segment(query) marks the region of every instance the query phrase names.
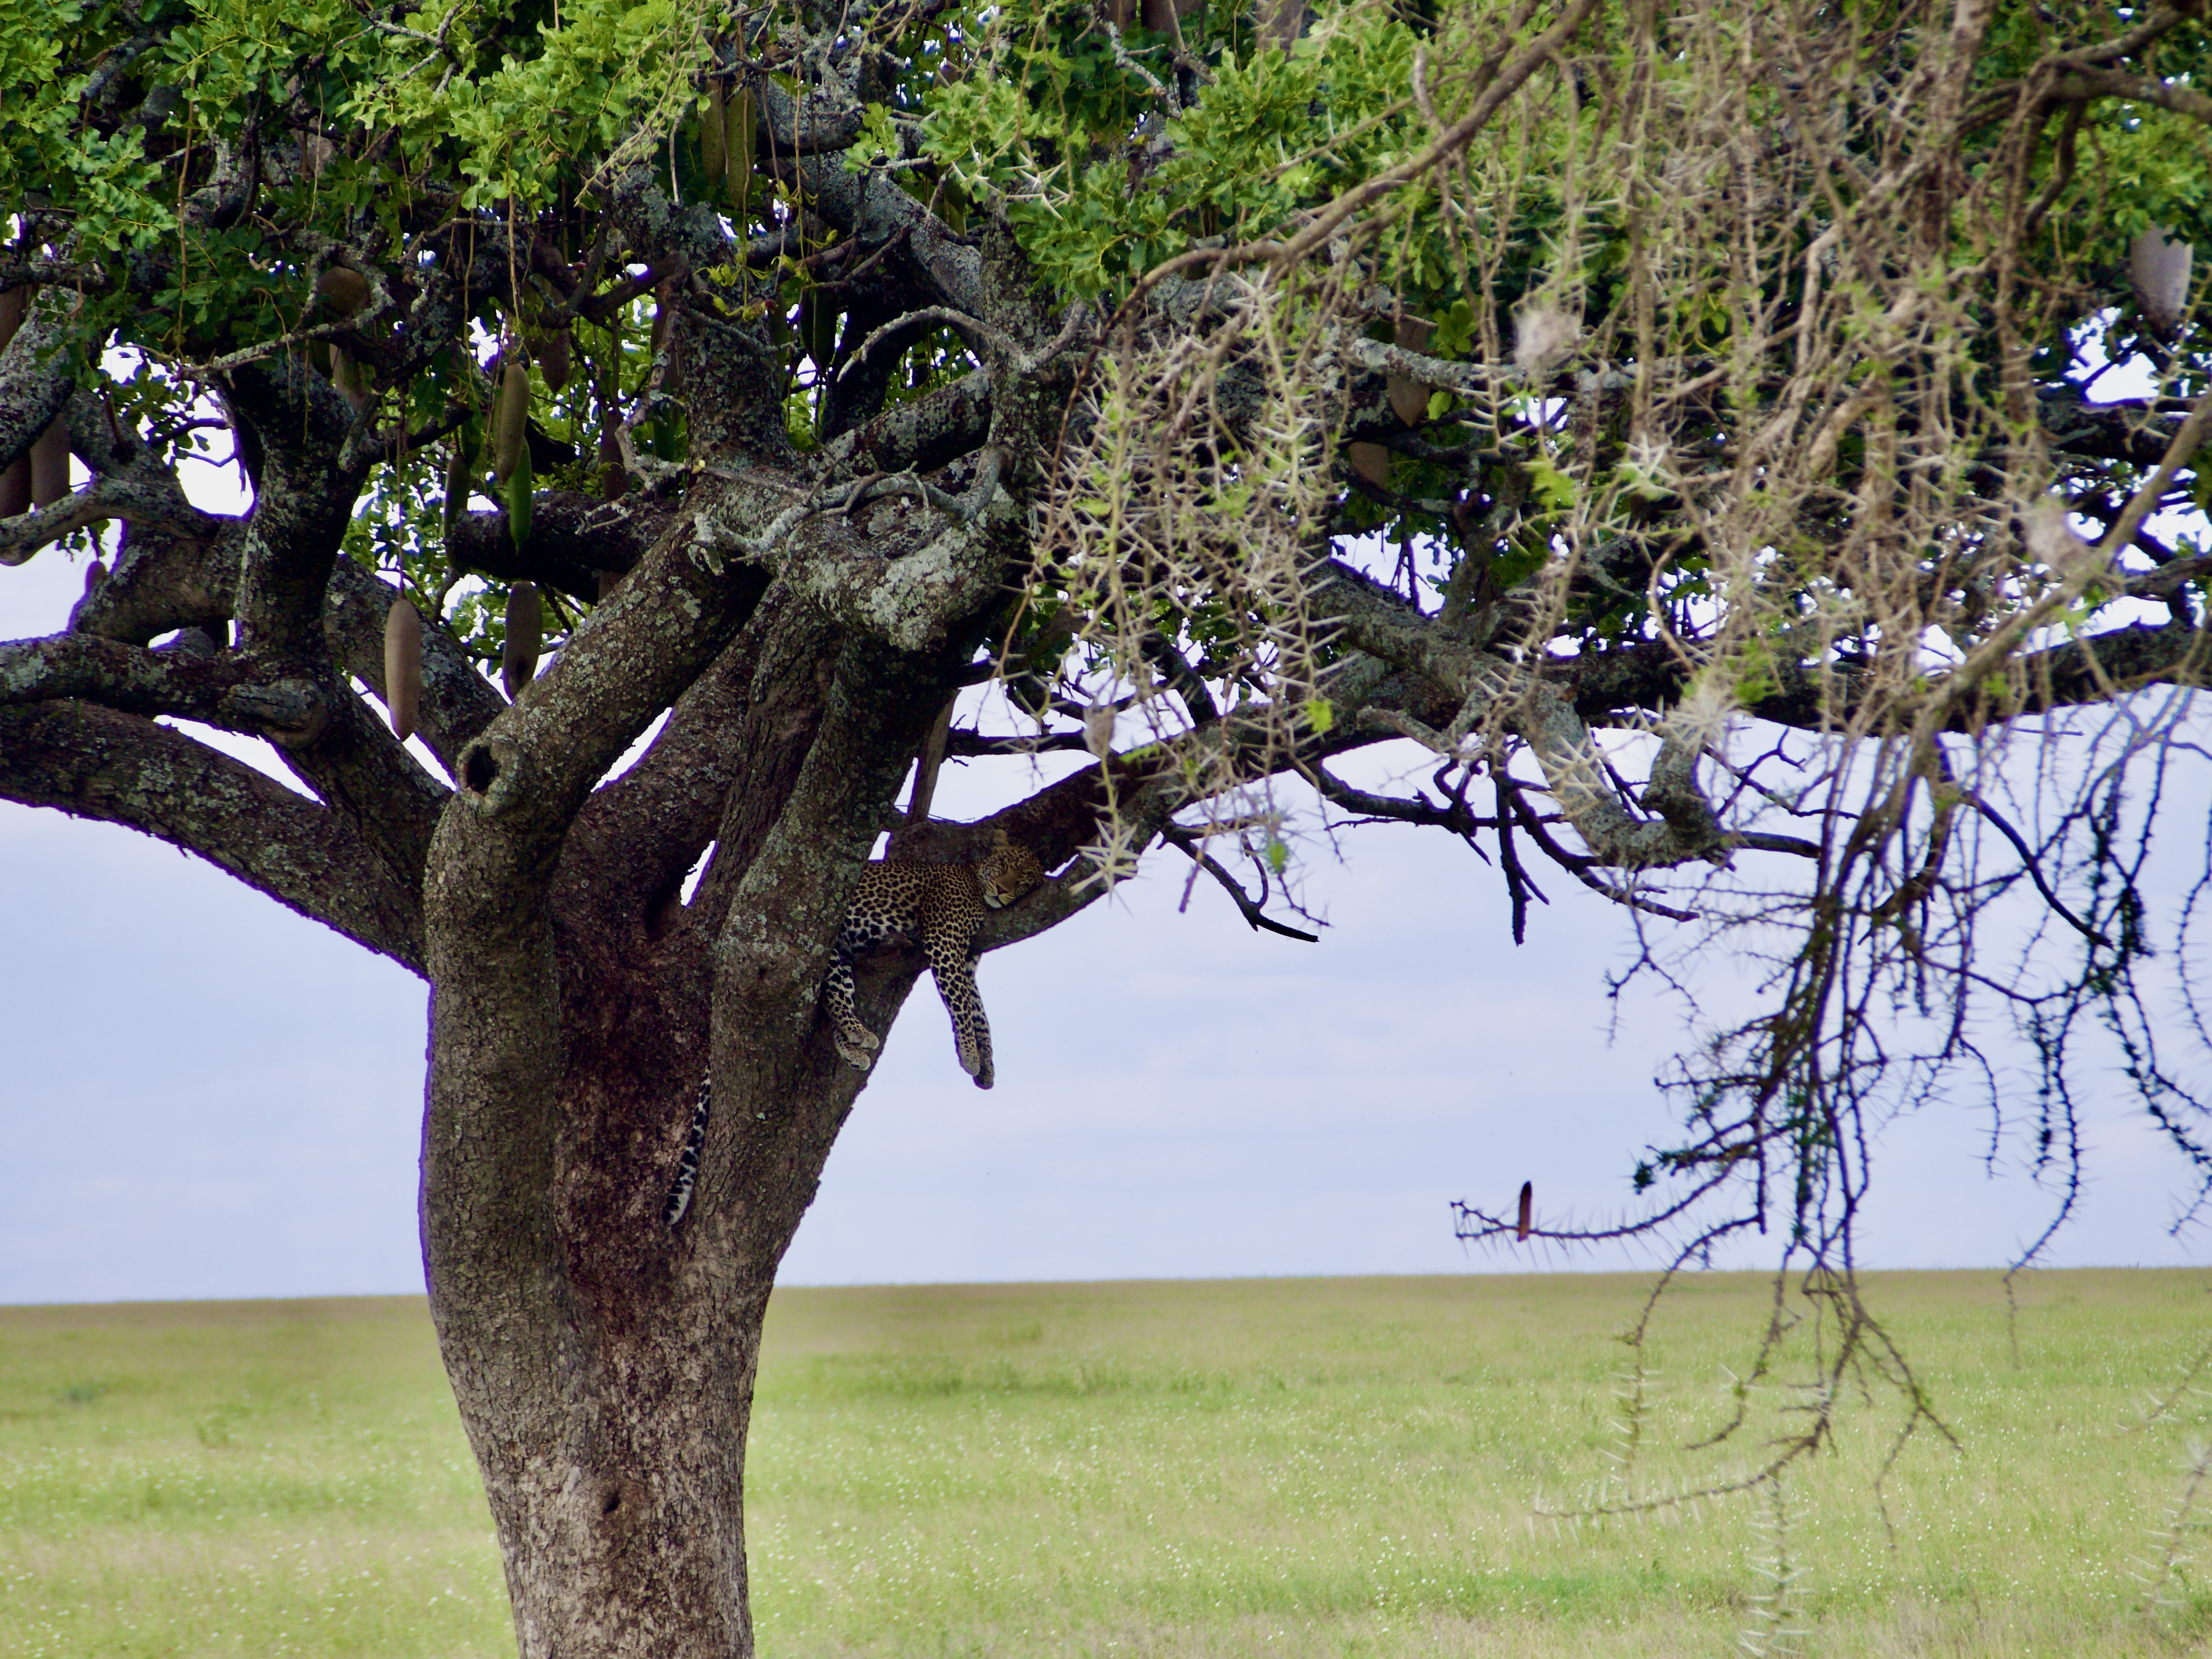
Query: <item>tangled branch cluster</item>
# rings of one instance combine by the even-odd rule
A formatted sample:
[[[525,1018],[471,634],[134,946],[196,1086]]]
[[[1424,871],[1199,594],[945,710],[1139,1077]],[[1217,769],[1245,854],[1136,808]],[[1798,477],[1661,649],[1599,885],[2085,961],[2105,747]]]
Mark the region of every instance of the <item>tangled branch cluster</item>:
[[[2161,1062],[2135,978],[2148,947],[2137,882],[2150,827],[2127,790],[2185,732],[2188,686],[2206,656],[2196,594],[2205,556],[2152,527],[2186,496],[2212,411],[2203,357],[2114,282],[2126,219],[2091,167],[2096,116],[2100,68],[2197,35],[2180,10],[2153,11],[2111,40],[2029,26],[1990,5],[1902,7],[1884,21],[1831,7],[1739,4],[1664,18],[1647,5],[1560,48],[1523,10],[1456,13],[1414,63],[1416,172],[1396,191],[1186,253],[1155,272],[1115,317],[1065,435],[1030,601],[1184,759],[1185,799],[1216,828],[1247,829],[1255,781],[1300,775],[1357,812],[1416,817],[1493,840],[1519,915],[1534,888],[1515,834],[1644,916],[1691,918],[1765,965],[1756,1012],[1725,1019],[1673,1075],[1689,1133],[1638,1172],[1657,1201],[1615,1228],[1552,1230],[1561,1243],[1661,1230],[1685,1262],[1738,1231],[1774,1231],[1800,1263],[1848,1273],[1873,1135],[1963,1066],[1998,1107],[1975,1015],[1995,1001],[2034,1043],[2042,1070],[2030,1145],[2073,1202],[2077,1028],[2094,1012],[2120,1034],[2137,1088],[2200,1171],[2202,1109]],[[1386,728],[1431,750],[1438,795],[1385,800],[1340,786],[1322,765],[1334,741]],[[2142,354],[2154,395],[2096,406],[2085,395],[2096,360]],[[1452,692],[1444,720],[1373,706],[1377,684],[1410,672]],[[1853,1303],[1838,1382],[1879,1328]],[[1178,683],[1175,662],[1227,702],[1228,732]],[[1505,1237],[1515,1220],[1467,1210],[1464,1237]],[[1467,118],[1516,76],[1518,95],[1487,122]],[[1496,786],[1493,817],[1468,809],[1478,775]],[[1640,968],[1661,972],[1675,949],[1649,937]],[[2021,951],[2009,974],[1985,959],[1993,938]],[[1664,896],[1662,871],[1703,872]]]

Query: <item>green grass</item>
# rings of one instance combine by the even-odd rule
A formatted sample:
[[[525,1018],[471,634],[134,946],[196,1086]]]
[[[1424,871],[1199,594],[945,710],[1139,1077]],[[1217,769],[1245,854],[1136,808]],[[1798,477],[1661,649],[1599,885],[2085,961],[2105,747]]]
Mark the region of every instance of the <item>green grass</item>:
[[[1798,1651],[1828,1655],[2199,1652],[2212,1627],[2212,1486],[2176,1534],[2172,1571],[2154,1571],[2212,1406],[2197,1397],[2145,1427],[2142,1408],[2212,1336],[2205,1274],[2100,1272],[2037,1274],[2023,1286],[2015,1367],[2001,1288],[1992,1274],[1875,1275],[1869,1297],[1905,1346],[1961,1448],[1923,1434],[1905,1449],[1884,1489],[1893,1543],[1873,1486],[1902,1410],[1878,1384],[1833,1451],[1786,1480],[1779,1528],[1765,1499],[1703,1500],[1639,1521],[1575,1522],[1543,1514],[1620,1491],[1618,1379],[1640,1282],[1594,1276],[782,1291],[772,1313],[751,1455],[750,1552],[764,1655],[1723,1655],[1756,1629],[1778,1559],[1796,1572],[1781,1613]],[[513,1649],[486,1513],[419,1300],[0,1309],[0,1656],[508,1655]],[[1682,1283],[1658,1323],[1634,1487],[1668,1491],[1741,1469],[1796,1400],[1785,1388],[1759,1389],[1743,1448],[1688,1455],[1681,1443],[1719,1422],[1764,1319],[1762,1281],[1717,1274]]]

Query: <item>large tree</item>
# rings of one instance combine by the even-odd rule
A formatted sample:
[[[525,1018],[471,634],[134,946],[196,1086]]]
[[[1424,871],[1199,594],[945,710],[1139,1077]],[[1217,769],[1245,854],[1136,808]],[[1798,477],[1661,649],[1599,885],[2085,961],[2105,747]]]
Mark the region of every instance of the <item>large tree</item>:
[[[1642,0],[884,3],[459,0],[0,0],[0,190],[13,233],[0,257],[0,563],[119,531],[61,632],[0,647],[0,796],[127,824],[177,844],[425,977],[433,993],[420,1216],[434,1317],[496,1523],[525,1655],[750,1653],[741,1478],[762,1317],[775,1271],[867,1072],[841,1058],[821,1002],[836,932],[878,836],[909,862],[972,864],[1004,834],[1060,873],[981,925],[977,950],[1011,946],[1074,915],[1163,841],[1231,890],[1256,925],[1293,851],[1294,789],[1346,818],[1410,821],[1468,841],[1525,912],[1555,878],[1598,888],[1636,925],[1735,928],[1773,964],[1760,1013],[1684,1057],[1685,1135],[1634,1175],[1690,1241],[1772,1224],[1800,1261],[1846,1268],[1870,1115],[1973,1049],[1970,998],[2008,999],[2045,1059],[2045,1141],[2063,1156],[2072,1029],[2100,1010],[2128,1041],[2144,1098],[2190,1158],[2212,1160],[2133,1000],[2144,931],[2130,768],[2163,763],[2211,641],[2201,608],[2212,558],[2157,518],[2204,488],[2208,332],[2190,322],[2191,246],[2212,241],[2204,4],[1728,3],[1674,16]],[[1978,958],[1976,921],[2011,888],[2029,889],[2078,954],[2051,974]],[[2004,810],[2003,741],[2096,710],[2101,744],[2045,769],[2045,817]],[[930,786],[945,754],[1006,761],[1006,807],[981,824],[932,821]],[[1382,794],[1331,770],[1348,750],[1407,738],[1431,751],[1425,785]],[[880,1032],[922,969],[912,950],[863,960],[860,1012]],[[179,468],[210,455],[240,465],[251,503],[233,517],[193,505]],[[689,1212],[665,1218],[702,1078],[714,1101]],[[190,722],[266,739],[296,790],[195,738]],[[1098,757],[1050,787],[1023,783],[1040,748]],[[2149,375],[2148,395],[2094,402],[2092,381],[2120,362]],[[952,721],[957,695],[996,679],[994,720]],[[1849,1312],[1837,1368],[1876,1339]]]

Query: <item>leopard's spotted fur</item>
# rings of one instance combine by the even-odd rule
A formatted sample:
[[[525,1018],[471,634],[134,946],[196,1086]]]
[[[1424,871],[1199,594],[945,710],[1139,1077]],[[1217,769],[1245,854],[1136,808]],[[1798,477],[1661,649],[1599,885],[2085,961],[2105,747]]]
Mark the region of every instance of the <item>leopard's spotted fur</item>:
[[[891,939],[921,933],[937,984],[951,1017],[961,1064],[981,1089],[994,1083],[989,1031],[975,981],[970,950],[975,927],[986,908],[1012,903],[1042,879],[1043,871],[1035,855],[1011,843],[1000,830],[992,852],[976,866],[872,863],[864,873],[836,939],[835,962],[823,989],[841,1056],[861,1070],[869,1069],[880,1041],[860,1023],[854,1008],[854,955]],[[673,1230],[684,1220],[692,1202],[713,1098],[710,1073],[702,1077],[676,1178],[664,1203],[664,1223]]]
[[[1014,902],[1044,878],[1035,854],[1011,843],[1001,829],[990,854],[975,866],[872,863],[864,873],[836,939],[835,960],[823,989],[840,1056],[863,1071],[870,1066],[881,1041],[860,1021],[854,1008],[854,955],[892,938],[920,935],[941,997],[951,1017],[960,1063],[979,1088],[989,1089],[994,1081],[989,1030],[974,976],[973,933],[987,907],[995,908]]]
[[[684,1150],[679,1159],[678,1176],[664,1204],[664,1220],[672,1230],[680,1224],[692,1200],[712,1103],[711,1069],[702,1077]]]

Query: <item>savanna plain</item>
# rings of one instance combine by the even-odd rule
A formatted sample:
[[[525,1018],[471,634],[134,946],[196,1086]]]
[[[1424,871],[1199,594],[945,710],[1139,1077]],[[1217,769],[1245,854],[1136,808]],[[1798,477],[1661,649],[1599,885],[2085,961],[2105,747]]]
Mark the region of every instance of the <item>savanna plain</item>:
[[[1712,1273],[1678,1281],[1659,1309],[1639,1370],[1624,1344],[1649,1281],[1599,1275],[781,1290],[770,1316],[750,1462],[749,1541],[761,1651],[767,1656],[1239,1656],[2189,1653],[2212,1635],[2212,1479],[2203,1478],[2212,1405],[2190,1371],[2212,1339],[2212,1278],[2194,1272],[2096,1271],[2024,1275],[2011,1298],[1993,1273],[1876,1274],[1864,1289],[1951,1437],[1924,1426],[1897,1450],[1905,1396],[1871,1370],[1845,1390],[1833,1446],[1772,1483],[1624,1518],[1575,1512],[1739,1478],[1815,1399],[1802,1386],[1835,1328],[1800,1297],[1780,1362],[1746,1388],[1774,1299],[1765,1279]],[[488,1516],[419,1298],[0,1309],[0,1656],[497,1656],[514,1652]],[[1742,1399],[1745,1425],[1717,1449],[1686,1449],[1729,1420]]]

